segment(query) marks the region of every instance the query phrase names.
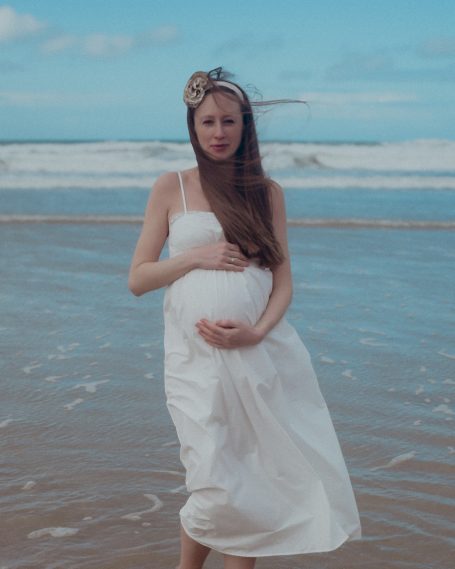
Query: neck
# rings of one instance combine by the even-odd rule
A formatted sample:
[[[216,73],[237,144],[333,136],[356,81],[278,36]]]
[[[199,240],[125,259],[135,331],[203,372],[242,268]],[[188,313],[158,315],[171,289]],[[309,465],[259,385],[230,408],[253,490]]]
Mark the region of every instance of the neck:
[[[201,172],[208,171],[215,175],[219,175],[224,180],[228,182],[234,180],[235,176],[235,159],[231,158],[227,160],[219,160],[219,161],[211,159],[210,163],[206,163],[202,165],[198,163],[197,172],[198,177],[200,181]]]

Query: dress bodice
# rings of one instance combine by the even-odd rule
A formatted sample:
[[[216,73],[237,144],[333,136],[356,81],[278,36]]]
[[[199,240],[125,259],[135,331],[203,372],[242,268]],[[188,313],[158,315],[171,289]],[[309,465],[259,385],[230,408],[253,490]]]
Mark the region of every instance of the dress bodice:
[[[222,227],[213,212],[189,210],[176,214],[170,219],[168,243],[169,247],[169,256],[172,257],[179,254],[188,249],[214,243],[225,239]]]

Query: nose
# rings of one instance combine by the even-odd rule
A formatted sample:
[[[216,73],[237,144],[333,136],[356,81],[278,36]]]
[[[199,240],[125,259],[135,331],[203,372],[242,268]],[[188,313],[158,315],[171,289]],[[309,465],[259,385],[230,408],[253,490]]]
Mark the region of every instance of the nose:
[[[214,136],[216,139],[220,139],[224,138],[224,130],[223,125],[220,121],[215,124],[215,129]]]

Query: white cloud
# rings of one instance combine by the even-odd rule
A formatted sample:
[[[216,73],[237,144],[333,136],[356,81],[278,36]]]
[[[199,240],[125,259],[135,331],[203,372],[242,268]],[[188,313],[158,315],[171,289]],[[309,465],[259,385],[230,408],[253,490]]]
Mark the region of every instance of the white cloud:
[[[113,57],[127,53],[133,49],[167,44],[172,43],[177,40],[180,34],[177,27],[168,25],[152,29],[145,32],[134,35],[112,35],[101,33],[97,33],[79,37],[68,34],[63,34],[50,38],[41,44],[41,51],[46,54],[52,54],[61,53],[72,49],[90,57]]]
[[[172,25],[164,25],[131,35],[124,34],[112,35],[100,32],[88,35],[78,36],[71,34],[60,34],[49,37],[39,45],[42,53],[49,55],[68,51],[72,49],[90,57],[111,57],[124,54],[137,47],[164,45],[175,42],[180,34],[179,29]],[[40,21],[31,14],[20,14],[8,5],[2,5],[0,9],[0,43],[5,43],[36,34],[49,26],[45,23]]]
[[[384,75],[394,71],[395,67],[392,57],[386,53],[373,53],[367,54],[355,53],[351,53],[343,56],[341,60],[329,67],[326,72],[326,77],[330,80],[335,80],[370,79],[376,77],[383,77]]]
[[[0,43],[4,43],[16,40],[36,33],[42,30],[46,27],[45,23],[38,20],[33,16],[29,14],[19,14],[14,9],[9,6],[0,6]]]
[[[455,36],[453,37],[438,37],[430,39],[423,43],[419,46],[418,53],[424,57],[430,58],[455,57]]]
[[[54,97],[48,94],[43,94],[23,92],[5,91],[0,91],[0,105],[11,106],[33,106],[37,104],[53,104],[56,102]]]
[[[135,37],[135,45],[156,45],[172,43],[177,40],[180,34],[178,29],[176,26],[168,25],[155,28],[151,29],[143,33],[139,34]]]
[[[127,52],[134,46],[134,40],[131,36],[123,35],[109,36],[109,35],[98,33],[100,34],[92,34],[83,38],[81,43],[83,52],[87,55],[97,57],[113,56],[122,54]]]
[[[104,105],[123,103],[129,101],[129,98],[116,93],[82,93],[68,92],[70,93],[51,91],[47,92],[5,91],[0,91],[0,106],[28,107],[83,106],[91,107],[94,105],[106,106]]]
[[[68,49],[74,46],[77,42],[77,37],[70,35],[61,35],[50,38],[41,44],[41,49],[44,53],[48,54],[59,53]]]
[[[71,34],[62,33],[55,35],[49,35],[40,45],[41,52],[48,55],[65,52],[72,50],[90,57],[111,57],[124,54],[135,48],[164,45],[175,42],[180,36],[179,28],[172,25],[164,25],[131,35],[125,34],[111,35],[100,32],[88,35],[78,36]],[[0,43],[5,43],[36,34],[48,27],[46,23],[40,21],[31,14],[19,13],[9,6],[4,5],[0,7]]]
[[[455,36],[434,38],[423,43],[416,47],[416,52],[421,58],[425,58],[431,63],[426,67],[421,67],[418,62],[413,64],[403,56],[403,51],[399,53],[392,53],[391,49],[370,53],[349,53],[341,57],[339,61],[327,68],[324,79],[335,82],[360,81],[377,81],[392,84],[399,82],[414,82],[421,84],[425,82],[442,81],[446,82],[455,80],[455,68],[453,60],[455,56]],[[433,65],[444,59],[450,60],[446,66]]]
[[[403,116],[410,116],[409,113],[415,112],[415,106],[421,102],[415,93],[409,92],[379,91],[361,92],[349,91],[322,92],[307,92],[302,94],[302,98],[308,102],[311,117],[320,120],[353,120],[357,123],[381,120],[403,120]]]
[[[285,43],[285,35],[276,33],[265,38],[248,33],[243,33],[232,37],[218,45],[214,51],[215,55],[222,55],[234,53],[247,55],[250,57],[255,56],[260,57],[266,52],[274,51],[275,52],[282,49]]]
[[[10,60],[1,60],[0,58],[0,73],[11,73],[24,71],[25,69],[23,65],[14,61]]]
[[[385,91],[383,92],[310,92],[302,94],[302,98],[312,105],[337,106],[344,106],[353,104],[358,105],[369,105],[388,104],[412,102],[417,100],[416,94],[410,93],[389,92]]]

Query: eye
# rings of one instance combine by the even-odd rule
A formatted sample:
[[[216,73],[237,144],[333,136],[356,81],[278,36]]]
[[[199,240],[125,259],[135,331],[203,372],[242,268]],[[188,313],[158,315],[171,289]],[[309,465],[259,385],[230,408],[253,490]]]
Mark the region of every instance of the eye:
[[[203,120],[202,124],[205,125],[209,125],[213,123],[213,120],[209,119],[204,119],[206,120]]]
[[[224,123],[225,122],[227,124],[234,124],[235,121],[232,119],[225,119]]]

